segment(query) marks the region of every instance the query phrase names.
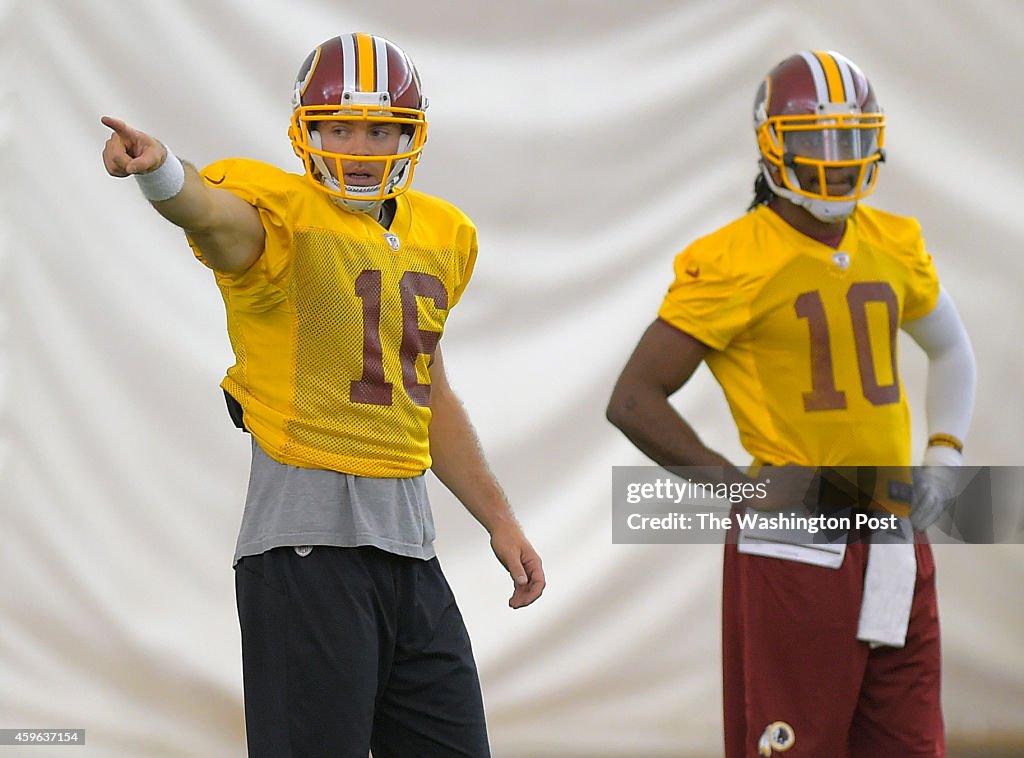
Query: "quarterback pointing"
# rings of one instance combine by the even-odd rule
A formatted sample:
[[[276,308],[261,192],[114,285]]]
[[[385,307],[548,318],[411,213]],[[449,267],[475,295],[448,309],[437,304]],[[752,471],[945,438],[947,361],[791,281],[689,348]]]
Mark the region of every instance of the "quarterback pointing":
[[[300,176],[254,160],[224,159],[198,172],[154,138],[111,117],[101,119],[112,131],[102,154],[106,170],[115,177],[134,176],[145,196],[162,216],[184,230],[197,258],[212,270],[223,298],[235,360],[222,384],[233,420],[253,436],[250,482],[234,559],[242,643],[247,742],[251,756],[413,756],[487,756],[489,751],[478,677],[466,628],[433,551],[434,530],[423,474],[430,468],[489,532],[492,550],[514,579],[513,609],[533,603],[546,585],[541,562],[517,522],[481,451],[471,424],[447,380],[439,342],[447,317],[468,284],[477,252],[476,229],[453,205],[409,189],[427,134],[426,101],[415,67],[403,50],[385,38],[350,33],[325,41],[307,56],[295,81],[290,139],[306,170]]]

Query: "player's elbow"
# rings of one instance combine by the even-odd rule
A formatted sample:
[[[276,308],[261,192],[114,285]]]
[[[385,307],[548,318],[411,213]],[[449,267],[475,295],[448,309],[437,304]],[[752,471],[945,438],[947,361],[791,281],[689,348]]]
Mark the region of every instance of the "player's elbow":
[[[614,426],[625,433],[636,423],[636,396],[620,383],[613,391],[606,408],[605,415],[606,419]]]
[[[605,416],[606,420],[616,427],[620,427],[620,410],[613,402],[609,402],[605,410]]]

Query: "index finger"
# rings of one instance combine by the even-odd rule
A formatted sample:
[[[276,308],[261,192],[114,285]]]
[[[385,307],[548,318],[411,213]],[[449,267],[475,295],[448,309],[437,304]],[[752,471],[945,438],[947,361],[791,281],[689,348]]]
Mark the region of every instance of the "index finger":
[[[120,136],[130,140],[133,136],[134,130],[130,127],[122,120],[108,116],[102,116],[101,121],[104,125],[111,129]]]

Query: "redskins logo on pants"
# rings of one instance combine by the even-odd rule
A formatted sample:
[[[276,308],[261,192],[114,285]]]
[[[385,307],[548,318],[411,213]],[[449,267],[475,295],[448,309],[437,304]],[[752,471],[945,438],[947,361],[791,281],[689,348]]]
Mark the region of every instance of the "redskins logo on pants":
[[[783,721],[774,721],[766,727],[758,742],[758,754],[767,758],[773,756],[773,751],[786,752],[796,743],[795,732],[789,724]]]

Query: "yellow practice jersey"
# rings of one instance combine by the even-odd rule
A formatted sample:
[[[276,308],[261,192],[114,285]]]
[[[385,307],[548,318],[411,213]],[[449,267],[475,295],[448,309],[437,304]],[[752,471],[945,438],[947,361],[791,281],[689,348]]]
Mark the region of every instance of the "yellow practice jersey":
[[[769,208],[761,206],[718,231],[693,243],[675,261],[675,279],[660,309],[658,317],[709,346],[706,361],[725,393],[744,445],[758,463],[821,466],[909,466],[911,461],[910,412],[898,373],[897,332],[901,322],[925,316],[935,305],[940,286],[916,221],[860,205],[849,218],[838,250],[797,232]]]
[[[410,477],[429,469],[430,377],[428,367],[450,311],[460,297],[470,277],[477,252],[476,229],[463,213],[444,201],[412,191],[400,195],[390,231],[366,214],[345,211],[302,177],[256,161],[231,159],[210,165],[201,172],[207,184],[232,191],[259,210],[266,233],[265,251],[253,266],[239,274],[215,273],[226,308],[228,332],[236,359],[221,386],[243,407],[246,427],[269,455],[283,463],[373,477]]]

